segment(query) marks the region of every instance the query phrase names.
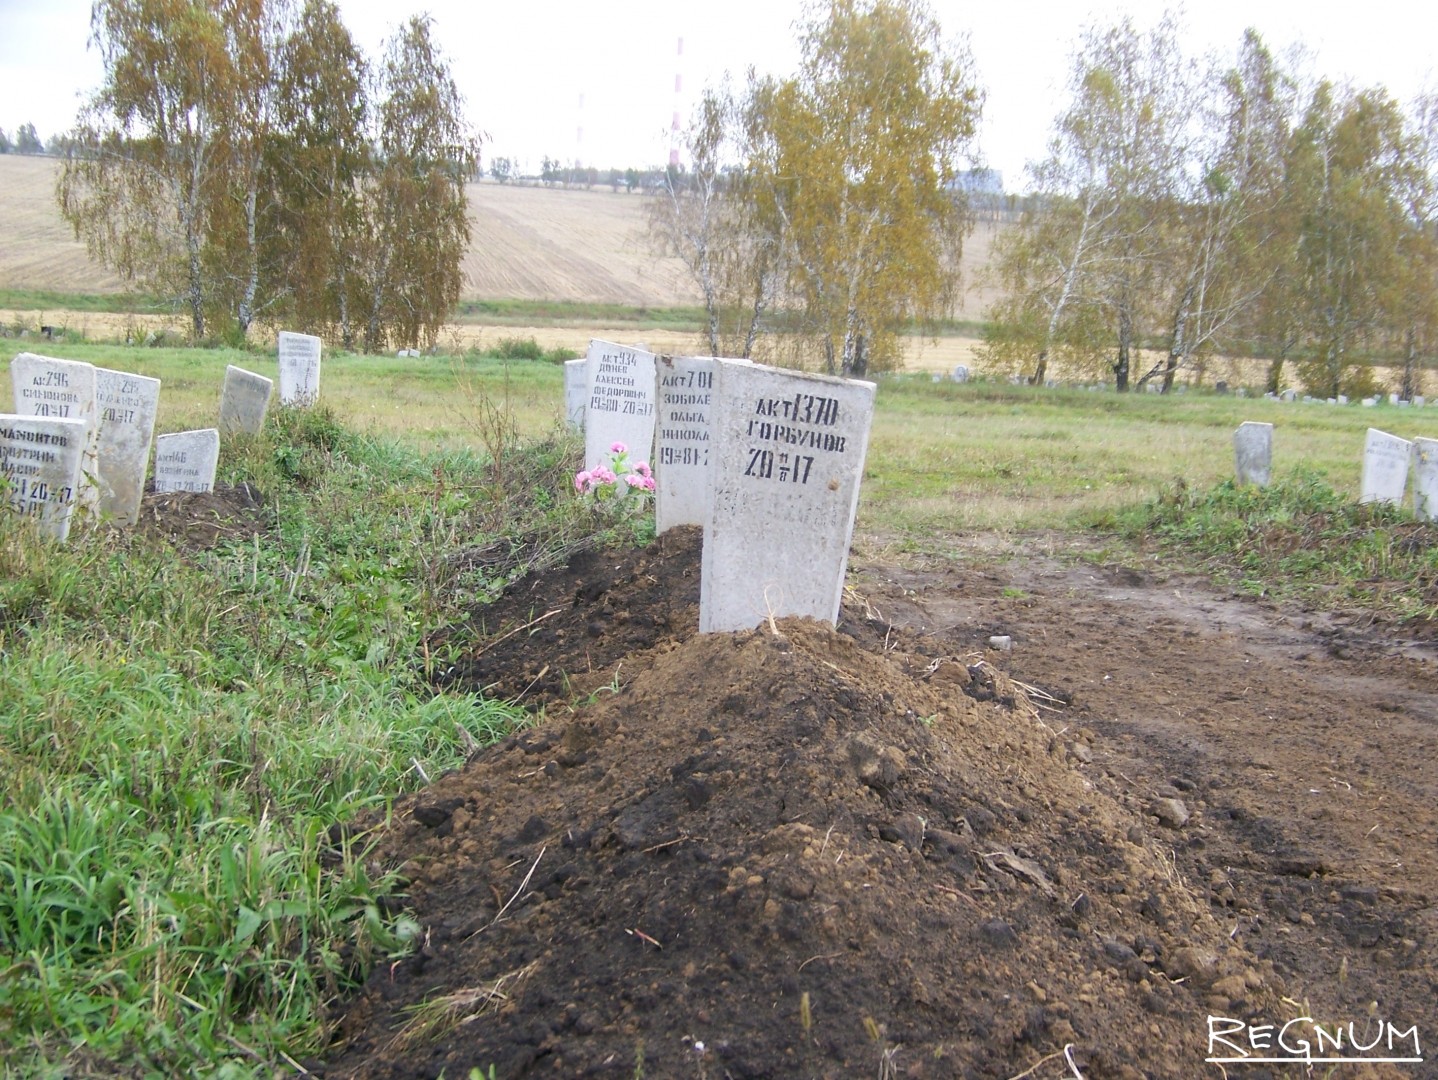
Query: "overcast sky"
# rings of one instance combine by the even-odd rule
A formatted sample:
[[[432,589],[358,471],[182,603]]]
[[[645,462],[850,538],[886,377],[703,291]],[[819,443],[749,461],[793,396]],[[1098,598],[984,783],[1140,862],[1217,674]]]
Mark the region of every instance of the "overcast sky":
[[[473,124],[488,134],[485,159],[504,154],[535,170],[544,155],[599,167],[660,164],[667,160],[668,132],[676,105],[686,121],[698,90],[730,71],[738,78],[750,66],[784,76],[797,68],[796,23],[804,14],[804,0],[428,0],[339,0],[345,21],[366,53],[377,60],[387,34],[411,12],[428,11],[466,99]],[[1154,23],[1166,5],[1132,0],[1103,5],[1064,0],[932,0],[931,7],[947,35],[968,34],[987,101],[978,149],[983,164],[1002,170],[1009,189],[1022,187],[1024,165],[1042,155],[1053,118],[1063,104],[1063,88],[1071,49],[1083,26],[1129,12],[1143,29]],[[1254,25],[1277,53],[1300,41],[1308,48],[1316,74],[1362,86],[1381,84],[1405,104],[1424,88],[1438,85],[1433,57],[1438,33],[1438,9],[1423,0],[1371,0],[1367,3],[1278,0],[1205,0],[1184,14],[1191,54],[1235,51],[1245,26]],[[102,73],[93,49],[87,49],[90,0],[0,0],[0,127],[11,133],[21,124],[33,121],[42,139],[71,126],[81,95],[97,86]]]

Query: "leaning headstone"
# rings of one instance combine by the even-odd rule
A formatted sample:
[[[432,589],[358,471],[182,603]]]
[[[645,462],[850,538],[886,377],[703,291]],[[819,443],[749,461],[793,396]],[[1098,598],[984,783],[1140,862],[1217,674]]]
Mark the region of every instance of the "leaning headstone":
[[[750,629],[769,617],[807,616],[833,623],[837,621],[873,409],[875,384],[719,360],[715,360],[711,455],[713,493],[705,521],[701,573],[700,632]]]
[[[322,340],[316,336],[283,331],[277,334],[277,347],[279,378],[279,399],[281,404],[305,407],[313,405],[319,398]]]
[[[219,429],[202,429],[161,435],[155,441],[154,491],[159,492],[208,492],[213,490],[219,451]]]
[[[970,378],[970,370],[965,364],[955,365],[950,378],[956,383],[966,383]]]
[[[647,351],[595,339],[591,341],[587,355],[587,398],[585,418],[585,468],[608,463],[613,443],[621,443],[628,448],[630,464],[651,463],[654,442],[656,385],[656,355]]]
[[[1360,502],[1385,502],[1397,505],[1403,502],[1411,451],[1411,442],[1370,427],[1366,435],[1362,473]]]
[[[10,510],[34,518],[40,530],[62,542],[67,538],[76,502],[76,493],[82,479],[82,463],[89,440],[89,424],[83,419],[61,418],[0,414],[0,474],[5,480],[4,491]]]
[[[568,424],[576,430],[583,430],[584,425],[586,404],[588,399],[587,372],[587,360],[582,357],[577,359],[566,361],[564,365],[564,382],[566,417]]]
[[[1269,485],[1271,473],[1273,424],[1249,421],[1241,424],[1235,432],[1234,441],[1236,481],[1240,486],[1250,484],[1263,487]]]
[[[97,367],[95,374],[100,417],[98,451],[99,508],[117,525],[129,527],[138,521],[156,419],[161,384],[159,379]]]
[[[221,399],[219,429],[225,435],[234,433],[257,434],[262,430],[274,380],[233,365],[227,365]]]
[[[82,455],[81,474],[74,496],[80,513],[95,513],[99,508],[98,467],[98,421],[95,368],[91,364],[48,357],[22,351],[11,361],[11,372],[16,414],[36,417],[79,419],[87,422],[87,433]]]
[[[1414,505],[1417,516],[1425,520],[1438,520],[1438,440],[1422,437],[1413,439],[1412,457],[1414,472]]]
[[[1297,397],[1297,392],[1292,389],[1285,389],[1279,395],[1281,400],[1286,403],[1293,403]]]

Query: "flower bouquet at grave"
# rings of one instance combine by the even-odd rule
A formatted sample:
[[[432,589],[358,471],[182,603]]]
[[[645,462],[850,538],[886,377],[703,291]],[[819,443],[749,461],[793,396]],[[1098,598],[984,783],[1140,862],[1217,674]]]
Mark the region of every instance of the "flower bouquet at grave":
[[[630,464],[627,446],[622,442],[614,442],[611,447],[608,462],[577,472],[574,482],[578,495],[598,508],[620,516],[637,511],[644,506],[656,488],[650,467],[645,461]]]

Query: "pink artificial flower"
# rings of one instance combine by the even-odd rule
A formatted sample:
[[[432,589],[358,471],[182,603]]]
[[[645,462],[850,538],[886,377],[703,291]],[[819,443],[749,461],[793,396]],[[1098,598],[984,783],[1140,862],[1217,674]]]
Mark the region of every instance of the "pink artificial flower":
[[[644,476],[642,485],[647,491],[652,492],[655,490],[656,486],[655,480],[650,476]]]
[[[611,445],[611,452],[616,455],[627,453],[627,447],[623,442],[617,441]]]
[[[612,484],[616,482],[617,478],[615,474],[608,468],[602,465],[596,467],[591,473],[591,481],[596,484]]]
[[[635,471],[640,475],[646,478],[650,477],[652,475],[650,467],[647,463],[641,461],[635,465]]]
[[[587,470],[578,472],[574,479],[574,483],[576,491],[582,493],[585,491],[586,486],[590,481],[593,475]]]
[[[631,488],[642,488],[644,483],[645,478],[635,473],[625,475],[624,480],[626,485]]]

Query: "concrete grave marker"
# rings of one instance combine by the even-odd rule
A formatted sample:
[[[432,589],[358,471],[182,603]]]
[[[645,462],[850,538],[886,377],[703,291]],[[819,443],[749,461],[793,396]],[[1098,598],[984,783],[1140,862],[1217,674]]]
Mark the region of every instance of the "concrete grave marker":
[[[279,377],[279,399],[281,404],[307,407],[314,404],[319,398],[322,343],[319,337],[280,330],[277,336],[277,346]]]
[[[970,378],[970,370],[967,365],[959,364],[954,367],[950,377],[956,383],[967,383]]]
[[[1412,443],[1412,458],[1414,470],[1414,507],[1418,518],[1430,521],[1438,520],[1438,440],[1418,436]]]
[[[1382,502],[1399,504],[1403,502],[1411,451],[1411,442],[1370,427],[1366,436],[1362,472],[1360,502]]]
[[[62,542],[67,538],[76,502],[76,493],[82,479],[82,464],[89,441],[90,425],[83,419],[0,414],[0,473],[6,481],[5,496],[11,511],[35,518],[40,530]]]
[[[155,440],[156,447],[154,477],[154,491],[159,492],[208,492],[213,490],[219,450],[219,429],[202,429],[162,435]]]
[[[99,509],[117,524],[128,528],[138,521],[156,418],[161,384],[158,379],[98,367],[95,372],[100,420],[98,450]]]
[[[712,437],[714,357],[672,357],[658,357],[656,464],[656,532],[661,533],[680,525],[704,525],[712,493],[710,457]],[[749,360],[730,360],[726,363],[750,365]]]
[[[873,409],[875,384],[720,360],[714,361],[711,467],[712,497],[705,520],[701,579],[700,632],[750,629],[770,616],[808,616],[833,623],[837,620]]]
[[[233,365],[227,365],[221,399],[219,430],[226,435],[234,433],[257,434],[262,430],[273,385],[273,380]]]
[[[588,392],[585,416],[585,468],[609,463],[612,444],[619,442],[627,446],[630,465],[652,464],[655,424],[656,378],[656,355],[649,352],[596,339],[591,341],[586,359]]]
[[[17,355],[10,363],[16,414],[36,417],[80,419],[87,423],[87,434],[82,455],[81,476],[75,491],[76,505],[81,513],[96,513],[99,507],[98,468],[99,422],[97,407],[95,368],[91,364],[42,356],[26,352]]]
[[[1234,434],[1236,481],[1239,485],[1251,484],[1263,487],[1269,485],[1271,473],[1273,424],[1249,421],[1241,424]]]
[[[586,408],[589,396],[587,359],[582,357],[564,362],[564,384],[566,419],[570,427],[580,431],[584,428]]]

